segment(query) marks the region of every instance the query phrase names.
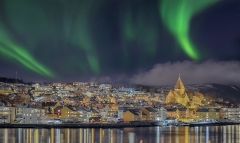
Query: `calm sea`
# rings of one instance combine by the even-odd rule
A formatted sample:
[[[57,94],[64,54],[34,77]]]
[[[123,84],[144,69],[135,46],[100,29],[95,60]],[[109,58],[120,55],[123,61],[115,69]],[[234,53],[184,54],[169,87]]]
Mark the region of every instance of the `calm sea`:
[[[0,128],[0,143],[240,143],[240,125],[229,125],[227,126],[217,126],[195,127],[182,126],[176,127],[140,127],[136,128],[106,129],[98,129],[100,128],[92,129],[85,129],[81,128],[77,129],[37,129],[15,128],[17,129],[9,128]]]

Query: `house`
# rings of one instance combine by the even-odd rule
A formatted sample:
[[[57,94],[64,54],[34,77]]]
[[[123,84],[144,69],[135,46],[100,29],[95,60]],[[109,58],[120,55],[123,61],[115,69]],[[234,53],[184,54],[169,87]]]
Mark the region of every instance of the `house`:
[[[166,109],[167,111],[167,117],[170,118],[179,118],[179,110],[176,108],[168,108]]]
[[[157,115],[157,110],[156,110],[151,107],[144,107],[146,108],[142,108],[142,112],[146,114],[146,120],[155,120]]]
[[[54,109],[54,113],[57,117],[58,118],[62,117],[61,116],[61,110],[63,107],[64,106],[59,106]]]
[[[110,110],[109,105],[101,104],[96,104],[94,107],[98,109],[100,114],[102,118],[106,118],[107,116],[107,114],[109,111]]]
[[[57,102],[42,102],[42,108],[45,109],[45,113],[48,114],[54,114],[54,109],[59,106],[61,105]]]
[[[125,110],[122,115],[122,117],[124,120],[125,121],[139,121],[146,120],[146,114],[142,112],[142,109],[140,108],[130,108],[126,110]]]
[[[60,118],[64,120],[70,120],[68,121],[73,120],[78,120],[79,116],[79,113],[76,107],[70,106],[64,106],[64,108],[63,106],[61,110],[61,114]]]
[[[87,113],[89,118],[92,117],[101,117],[101,115],[98,109],[92,108],[90,109],[89,109]]]

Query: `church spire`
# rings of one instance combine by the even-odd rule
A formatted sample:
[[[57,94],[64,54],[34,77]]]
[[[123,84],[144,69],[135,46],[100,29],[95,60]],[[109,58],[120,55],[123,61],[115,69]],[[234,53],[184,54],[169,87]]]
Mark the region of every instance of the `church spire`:
[[[180,73],[177,81],[174,87],[175,91],[176,90],[182,89],[185,90],[184,84],[183,83],[180,77]]]

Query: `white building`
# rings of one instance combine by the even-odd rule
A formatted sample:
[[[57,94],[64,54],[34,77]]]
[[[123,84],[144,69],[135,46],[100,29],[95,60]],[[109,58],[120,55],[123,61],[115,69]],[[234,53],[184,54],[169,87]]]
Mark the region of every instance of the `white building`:
[[[240,108],[221,108],[220,111],[220,120],[225,121],[230,121],[228,120],[234,121],[238,121],[239,123],[240,119]]]
[[[156,119],[154,120],[160,121],[164,121],[167,117],[167,110],[163,107],[160,108],[160,110],[159,108],[156,116]]]
[[[23,118],[22,121],[23,124],[38,124],[43,122],[45,115],[45,111],[44,109],[32,108],[23,108],[22,115],[23,113],[22,118]]]

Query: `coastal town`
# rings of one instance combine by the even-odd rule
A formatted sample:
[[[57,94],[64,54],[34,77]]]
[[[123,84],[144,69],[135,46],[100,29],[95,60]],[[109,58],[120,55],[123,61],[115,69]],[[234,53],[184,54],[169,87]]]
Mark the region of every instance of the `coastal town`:
[[[233,122],[238,123],[240,120],[240,108],[231,106],[221,99],[217,101],[210,100],[206,101],[203,94],[197,92],[190,96],[187,94],[186,89],[179,75],[179,77],[173,89],[167,92],[157,91],[152,88],[148,91],[139,89],[119,87],[120,88],[114,88],[111,84],[99,84],[95,82],[75,82],[66,84],[62,83],[41,84],[39,83],[26,84],[18,83],[8,83],[0,82],[0,124],[19,124],[23,125],[30,124],[84,124],[107,123],[115,124],[134,122],[157,122],[163,125],[168,125],[178,123],[197,123],[206,122],[210,123],[217,122]]]

